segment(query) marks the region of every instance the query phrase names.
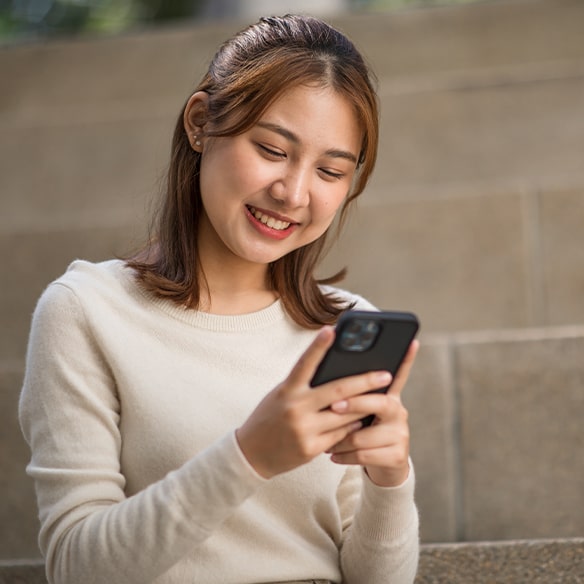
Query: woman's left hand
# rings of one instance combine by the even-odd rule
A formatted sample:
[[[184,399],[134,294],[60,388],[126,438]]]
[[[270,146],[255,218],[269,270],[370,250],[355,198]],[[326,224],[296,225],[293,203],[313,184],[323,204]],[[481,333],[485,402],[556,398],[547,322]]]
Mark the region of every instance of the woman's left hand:
[[[407,380],[419,346],[418,341],[413,341],[403,362],[387,394],[376,393],[364,394],[332,404],[331,410],[340,414],[352,413],[375,414],[375,419],[371,426],[355,431],[329,450],[333,462],[344,464],[358,464],[363,466],[370,479],[379,486],[388,487],[400,486],[407,478],[409,473],[409,436],[408,413],[401,401],[401,393]]]

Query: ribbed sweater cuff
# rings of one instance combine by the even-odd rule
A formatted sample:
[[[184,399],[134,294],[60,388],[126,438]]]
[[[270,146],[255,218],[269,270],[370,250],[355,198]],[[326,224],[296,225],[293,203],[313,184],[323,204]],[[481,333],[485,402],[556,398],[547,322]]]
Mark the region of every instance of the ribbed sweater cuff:
[[[354,519],[354,528],[361,532],[366,539],[374,541],[382,541],[393,540],[406,535],[418,520],[417,512],[414,501],[415,478],[414,467],[410,460],[410,472],[405,482],[396,487],[382,487],[374,484],[363,470],[363,489],[359,507]]]

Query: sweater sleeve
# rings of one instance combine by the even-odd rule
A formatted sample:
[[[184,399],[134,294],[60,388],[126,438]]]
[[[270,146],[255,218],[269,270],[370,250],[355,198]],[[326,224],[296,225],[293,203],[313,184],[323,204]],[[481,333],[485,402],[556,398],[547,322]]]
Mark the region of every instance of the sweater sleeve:
[[[226,435],[158,482],[129,498],[124,494],[125,480],[120,466],[121,438],[119,427],[120,405],[112,376],[87,323],[82,307],[71,289],[54,283],[43,293],[33,317],[27,359],[27,367],[19,408],[21,427],[33,454],[27,470],[35,482],[41,525],[39,544],[45,559],[49,582],[63,584],[123,582],[141,584],[153,581],[201,543],[265,482],[248,464],[239,450],[233,432]]]
[[[414,491],[415,479],[413,466],[410,461],[410,474],[404,483],[397,487],[389,488],[379,487],[372,482],[363,470],[357,467],[348,470],[346,483],[340,486],[340,505],[341,513],[344,517],[344,534],[340,558],[344,584],[410,584],[414,581],[417,570],[419,554],[418,514],[414,501]],[[354,482],[360,482],[362,486],[355,488]],[[352,521],[350,514],[353,509]]]

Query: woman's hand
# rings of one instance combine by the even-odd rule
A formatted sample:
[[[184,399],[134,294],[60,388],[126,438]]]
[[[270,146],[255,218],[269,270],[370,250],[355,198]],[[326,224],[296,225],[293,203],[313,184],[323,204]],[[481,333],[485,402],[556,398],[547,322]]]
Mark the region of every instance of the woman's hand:
[[[419,346],[418,341],[413,341],[390,389],[387,394],[369,394],[338,401],[331,405],[331,411],[344,415],[357,414],[361,417],[368,414],[374,413],[376,417],[372,425],[357,432],[349,434],[329,450],[333,461],[342,464],[358,464],[364,466],[369,478],[379,486],[391,487],[400,485],[407,479],[409,472],[409,437],[408,414],[401,401],[401,393],[407,380]]]
[[[391,380],[389,372],[371,372],[330,382],[319,386],[316,390],[309,385],[318,365],[334,339],[334,330],[330,327],[324,327],[310,346],[296,364],[287,378],[266,396],[246,421],[236,432],[237,440],[246,459],[261,476],[268,478],[293,469],[308,462],[320,454],[328,451],[335,452],[335,445],[350,445],[349,439],[361,426],[360,419],[371,412],[386,414],[385,409],[378,406],[364,414],[355,397],[372,390],[387,386]],[[332,404],[348,404],[344,412],[342,406],[331,410]]]

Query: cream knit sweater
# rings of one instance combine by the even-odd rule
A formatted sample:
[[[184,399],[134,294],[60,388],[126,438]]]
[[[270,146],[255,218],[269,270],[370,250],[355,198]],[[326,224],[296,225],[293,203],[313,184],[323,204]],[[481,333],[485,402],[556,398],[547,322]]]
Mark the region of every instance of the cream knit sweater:
[[[20,408],[21,427],[33,453],[27,470],[35,482],[41,521],[39,540],[51,584],[214,584],[241,584],[319,578],[350,584],[412,583],[418,560],[418,520],[413,498],[414,475],[398,488],[377,488],[359,468],[334,465],[325,454],[297,469],[268,480],[258,476],[239,450],[234,433],[267,392],[280,383],[317,333],[298,327],[285,313],[279,301],[259,312],[238,316],[220,316],[184,309],[143,292],[121,260],[94,264],[78,261],[44,292],[34,313]],[[366,301],[339,291],[363,309],[373,309]]]

